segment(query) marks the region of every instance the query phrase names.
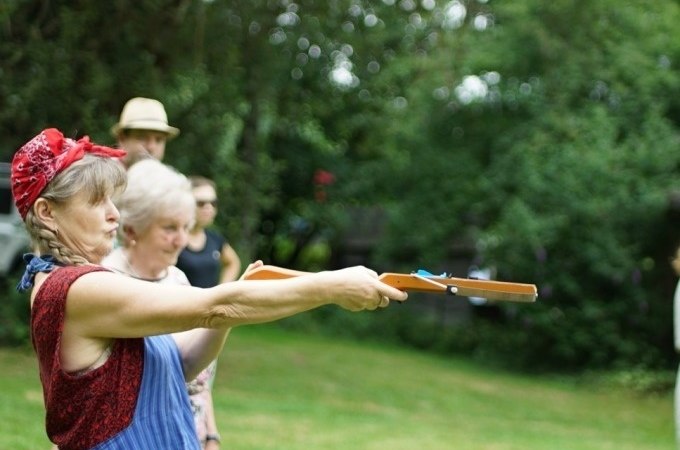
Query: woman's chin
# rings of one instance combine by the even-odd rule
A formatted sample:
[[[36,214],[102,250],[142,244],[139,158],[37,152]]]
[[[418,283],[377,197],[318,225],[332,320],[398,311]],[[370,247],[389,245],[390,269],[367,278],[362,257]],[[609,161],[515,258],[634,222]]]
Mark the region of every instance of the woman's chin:
[[[101,264],[102,260],[112,252],[114,248],[114,240],[110,244],[97,251],[92,253],[88,258],[88,261],[95,264]]]

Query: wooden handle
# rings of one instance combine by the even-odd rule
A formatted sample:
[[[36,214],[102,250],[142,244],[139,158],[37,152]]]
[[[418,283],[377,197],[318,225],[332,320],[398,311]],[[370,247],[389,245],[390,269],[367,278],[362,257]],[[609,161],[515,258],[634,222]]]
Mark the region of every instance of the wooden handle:
[[[412,274],[390,273],[384,273],[378,277],[384,283],[401,290],[434,293],[454,293],[460,296],[485,298],[491,300],[519,302],[534,302],[537,297],[537,289],[535,285],[531,284],[460,278],[434,276],[423,277]],[[244,280],[268,280],[283,279],[305,275],[310,273],[268,265],[264,265],[247,273]]]

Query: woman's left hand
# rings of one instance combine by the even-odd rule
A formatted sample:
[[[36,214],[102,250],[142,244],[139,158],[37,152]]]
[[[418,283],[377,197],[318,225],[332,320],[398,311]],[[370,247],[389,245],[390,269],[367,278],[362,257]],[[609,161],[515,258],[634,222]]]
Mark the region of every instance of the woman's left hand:
[[[259,260],[249,264],[239,279],[239,280],[243,280],[247,274],[251,271],[260,267],[264,265],[263,261]]]

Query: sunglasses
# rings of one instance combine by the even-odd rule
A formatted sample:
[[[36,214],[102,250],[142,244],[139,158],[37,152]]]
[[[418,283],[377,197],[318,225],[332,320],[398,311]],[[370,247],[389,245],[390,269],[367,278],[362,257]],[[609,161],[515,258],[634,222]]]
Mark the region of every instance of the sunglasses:
[[[196,200],[196,204],[198,208],[202,208],[209,204],[214,208],[216,208],[219,202],[215,199],[212,200]]]

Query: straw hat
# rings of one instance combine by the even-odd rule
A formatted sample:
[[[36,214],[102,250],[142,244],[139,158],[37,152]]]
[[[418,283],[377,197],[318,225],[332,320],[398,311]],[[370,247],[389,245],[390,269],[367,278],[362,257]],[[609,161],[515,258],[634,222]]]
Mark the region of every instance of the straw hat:
[[[120,117],[119,122],[111,128],[111,133],[117,137],[120,131],[133,129],[159,131],[167,134],[169,139],[176,137],[180,131],[178,128],[173,127],[168,124],[167,115],[164,107],[162,103],[156,100],[148,98],[136,97],[129,100],[123,107]]]

